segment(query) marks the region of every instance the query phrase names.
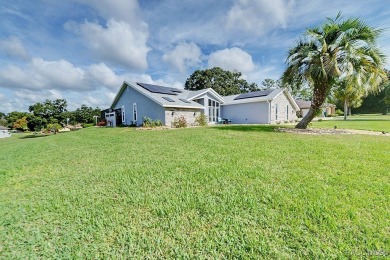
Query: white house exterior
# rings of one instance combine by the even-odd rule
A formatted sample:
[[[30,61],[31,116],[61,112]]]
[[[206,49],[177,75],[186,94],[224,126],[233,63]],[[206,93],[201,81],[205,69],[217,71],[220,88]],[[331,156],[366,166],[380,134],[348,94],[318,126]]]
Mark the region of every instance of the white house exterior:
[[[222,116],[228,118],[238,124],[271,124],[292,122],[297,119],[296,112],[299,108],[293,98],[286,89],[275,89],[273,90],[269,90],[253,92],[246,94],[240,94],[245,98],[239,98],[241,95],[233,95],[224,97],[225,102],[222,106]]]
[[[104,115],[110,126],[125,125],[141,125],[144,117],[148,117],[154,120],[160,120],[164,126],[172,126],[173,121],[177,118],[183,116],[189,125],[194,125],[197,117],[202,113],[207,116],[210,124],[214,124],[220,122],[225,118],[230,120],[234,123],[241,124],[267,124],[291,122],[296,119],[296,112],[299,108],[287,90],[280,89],[261,91],[223,97],[211,88],[197,91],[192,91],[135,82],[131,83],[124,81],[109,110],[104,111]]]
[[[8,128],[1,126],[0,127],[0,138],[12,137],[11,136],[11,134],[8,130]]]

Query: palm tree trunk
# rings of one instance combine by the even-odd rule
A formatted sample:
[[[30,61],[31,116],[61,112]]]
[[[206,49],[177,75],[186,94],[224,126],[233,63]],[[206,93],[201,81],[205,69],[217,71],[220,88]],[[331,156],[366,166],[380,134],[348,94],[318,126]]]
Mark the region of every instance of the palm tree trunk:
[[[344,120],[347,120],[348,108],[348,103],[347,98],[345,98],[344,103]]]
[[[324,102],[329,89],[325,81],[321,85],[314,88],[313,97],[309,111],[306,115],[295,127],[295,128],[302,129],[306,129],[308,125],[319,112]]]

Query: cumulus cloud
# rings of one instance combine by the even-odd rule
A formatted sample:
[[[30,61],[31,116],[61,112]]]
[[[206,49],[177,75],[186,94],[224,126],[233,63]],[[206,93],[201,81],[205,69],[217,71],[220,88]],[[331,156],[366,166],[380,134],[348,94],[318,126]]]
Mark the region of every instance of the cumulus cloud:
[[[235,47],[229,49],[229,48],[217,51],[211,54],[208,59],[208,67],[220,67],[223,69],[232,71],[235,70],[239,71],[243,73],[247,73],[253,71],[256,67],[252,59],[251,55],[239,48]]]
[[[4,51],[9,57],[14,57],[19,58],[24,60],[28,60],[29,59],[29,55],[27,51],[25,49],[21,40],[14,36],[12,36],[6,39],[0,40],[0,49]]]
[[[148,68],[147,58],[147,54],[150,50],[146,43],[148,38],[148,29],[146,24],[137,27],[122,21],[118,21],[114,19],[109,19],[105,27],[95,22],[86,22],[82,24],[77,24],[73,22],[69,22],[65,24],[65,28],[81,35],[84,40],[85,45],[91,50],[95,58],[116,65],[120,65],[127,68],[144,70]]]
[[[202,50],[193,42],[189,43],[184,42],[177,45],[174,49],[169,52],[165,53],[162,58],[165,62],[169,63],[172,67],[176,69],[180,72],[185,72],[187,68],[192,67],[198,65],[201,61]]]
[[[226,19],[226,27],[228,31],[230,30],[242,33],[258,35],[262,35],[271,30],[278,27],[285,27],[286,25],[289,14],[288,10],[292,7],[293,1],[291,0],[275,0],[271,1],[267,0],[259,0],[255,1],[243,0],[238,0],[228,12]]]
[[[87,91],[96,89],[99,87],[104,87],[110,89],[117,89],[126,78],[126,75],[118,75],[104,63],[92,64],[85,68],[80,68],[65,60],[50,61],[44,60],[41,58],[34,58],[23,68],[13,65],[9,65],[0,71],[0,86],[10,89],[17,89],[40,90],[44,89],[48,90],[69,91]]]

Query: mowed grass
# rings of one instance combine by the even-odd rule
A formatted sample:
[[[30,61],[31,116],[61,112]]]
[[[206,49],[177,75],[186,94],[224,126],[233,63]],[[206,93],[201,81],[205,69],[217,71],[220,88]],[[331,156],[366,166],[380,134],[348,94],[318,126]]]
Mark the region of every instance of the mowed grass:
[[[0,140],[0,259],[57,258],[328,258],[360,258],[389,255],[390,201],[390,138],[383,136],[347,135],[304,135],[275,132],[271,126],[222,126],[218,127],[154,131],[136,131],[130,128],[91,128],[52,136],[20,139],[16,136]]]
[[[390,132],[390,115],[384,115],[376,114],[378,115],[370,114],[365,115],[359,115],[347,116],[347,120],[343,120],[343,117],[327,118],[321,121],[313,121],[311,127],[320,128],[334,128],[335,125],[339,129],[351,129],[362,130],[381,131]]]

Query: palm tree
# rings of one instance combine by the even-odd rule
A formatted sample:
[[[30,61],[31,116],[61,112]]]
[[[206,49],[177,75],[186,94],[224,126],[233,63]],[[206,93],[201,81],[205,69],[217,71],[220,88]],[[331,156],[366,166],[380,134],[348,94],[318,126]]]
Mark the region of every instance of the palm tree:
[[[369,26],[360,18],[342,20],[340,12],[335,19],[327,18],[326,22],[318,28],[308,29],[305,32],[304,37],[297,42],[296,46],[289,50],[287,60],[287,67],[282,78],[284,84],[291,84],[301,86],[306,82],[313,90],[312,103],[308,113],[295,127],[305,129],[319,111],[332,86],[340,79],[354,77],[360,85],[370,89],[376,89],[387,77],[383,67],[385,61],[385,57],[376,45],[376,40],[383,31]]]

